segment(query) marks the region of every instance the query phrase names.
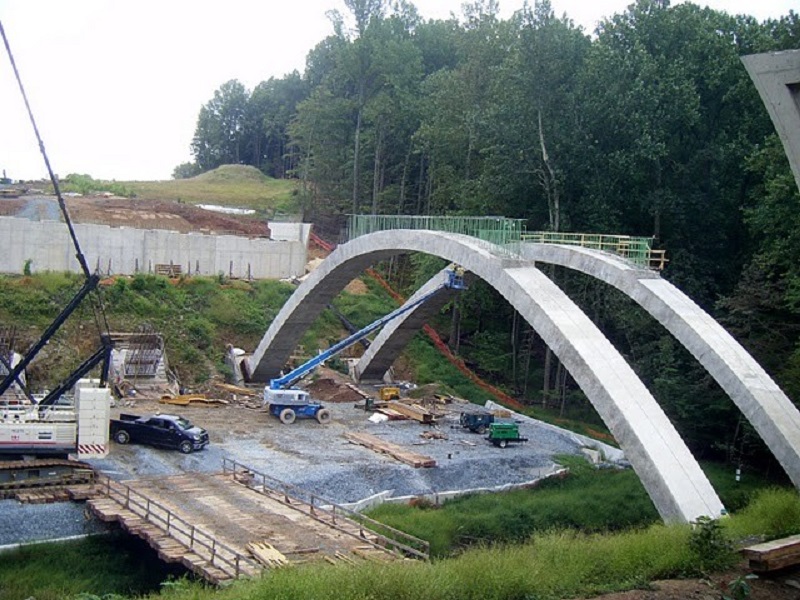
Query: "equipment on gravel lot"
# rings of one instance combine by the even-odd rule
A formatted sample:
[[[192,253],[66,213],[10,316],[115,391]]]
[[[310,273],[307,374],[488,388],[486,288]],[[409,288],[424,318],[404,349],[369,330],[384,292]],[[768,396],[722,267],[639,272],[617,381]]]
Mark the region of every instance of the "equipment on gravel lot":
[[[264,391],[264,404],[273,416],[277,417],[285,424],[293,423],[296,417],[316,418],[320,423],[330,422],[330,412],[319,402],[312,401],[307,391],[292,387],[303,377],[328,360],[361,340],[374,331],[396,318],[414,309],[444,289],[465,290],[463,269],[454,266],[447,271],[447,280],[435,289],[404,305],[370,324],[324,351],[280,378],[272,379]]]
[[[128,414],[121,414],[119,419],[110,419],[110,435],[118,444],[139,443],[179,450],[185,454],[202,449],[209,444],[209,437],[207,431],[191,424],[188,420],[176,415],[159,414],[148,416],[143,416]]]
[[[471,432],[483,435],[494,421],[495,419],[494,415],[488,412],[462,412],[460,415],[460,423],[461,427],[470,430]]]
[[[401,397],[400,388],[396,386],[383,386],[379,391],[379,397],[381,401],[399,400]]]
[[[497,447],[506,448],[509,443],[519,443],[528,442],[527,438],[520,437],[518,424],[514,422],[494,422],[489,425],[489,433],[486,439]]]

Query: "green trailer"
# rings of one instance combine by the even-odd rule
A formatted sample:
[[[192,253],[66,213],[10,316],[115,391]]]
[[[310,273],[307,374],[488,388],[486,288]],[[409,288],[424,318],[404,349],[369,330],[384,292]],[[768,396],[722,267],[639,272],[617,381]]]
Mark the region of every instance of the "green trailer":
[[[511,443],[520,443],[527,442],[528,438],[520,437],[518,424],[514,422],[494,422],[489,425],[489,433],[486,439],[498,448],[506,448]]]

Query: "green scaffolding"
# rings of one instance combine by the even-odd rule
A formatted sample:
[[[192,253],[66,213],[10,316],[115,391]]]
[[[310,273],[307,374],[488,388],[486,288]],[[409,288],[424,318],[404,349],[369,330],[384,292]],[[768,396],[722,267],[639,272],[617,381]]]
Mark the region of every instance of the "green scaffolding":
[[[402,215],[350,215],[348,227],[348,239],[353,239],[360,236],[379,231],[402,229],[427,230],[461,234],[477,238],[498,246],[508,251],[513,243],[513,252],[519,252],[516,245],[520,242],[524,229],[524,220],[490,216],[485,217],[465,216],[424,216]]]
[[[621,235],[593,234],[554,232],[531,232],[522,235],[522,242],[575,245],[616,254],[640,266],[662,268],[663,266],[654,265],[655,262],[663,261],[663,251],[653,250],[652,246],[653,238],[627,236]]]
[[[348,240],[379,231],[404,229],[437,231],[467,235],[492,244],[494,250],[508,255],[520,256],[519,242],[576,245],[617,255],[643,267],[662,270],[667,262],[663,250],[652,250],[653,238],[618,235],[555,232],[525,232],[524,220],[493,216],[482,217],[468,216],[365,215],[349,215]]]

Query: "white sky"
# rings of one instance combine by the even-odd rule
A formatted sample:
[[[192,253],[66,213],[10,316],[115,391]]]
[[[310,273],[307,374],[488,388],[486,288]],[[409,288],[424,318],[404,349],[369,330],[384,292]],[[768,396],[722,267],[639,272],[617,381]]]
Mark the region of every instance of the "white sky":
[[[333,30],[324,13],[334,8],[347,13],[342,0],[0,0],[0,15],[53,169],[57,174],[86,173],[97,179],[136,180],[169,179],[175,166],[191,160],[190,146],[199,110],[225,81],[236,78],[249,89],[272,76],[279,77],[295,69],[302,73],[307,52]],[[0,47],[0,169],[13,179],[45,179],[47,173],[4,48]],[[565,14],[590,33],[600,19],[623,11],[632,0],[551,0],[557,15]],[[781,17],[798,8],[798,0],[699,0],[695,2],[734,14],[751,14],[760,20]],[[452,11],[460,15],[462,0],[413,0],[424,18],[447,18]],[[505,18],[523,5],[523,0],[499,0]]]

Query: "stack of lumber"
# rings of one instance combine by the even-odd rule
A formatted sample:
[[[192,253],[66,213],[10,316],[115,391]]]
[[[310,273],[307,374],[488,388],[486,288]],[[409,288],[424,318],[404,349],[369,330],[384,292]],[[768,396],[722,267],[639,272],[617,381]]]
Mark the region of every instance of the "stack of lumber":
[[[435,416],[428,410],[416,404],[409,405],[399,401],[393,401],[388,404],[387,408],[397,413],[404,415],[409,418],[413,419],[425,424],[430,424],[434,422]]]
[[[205,394],[186,394],[177,396],[167,395],[161,396],[160,403],[170,404],[175,405],[186,406],[194,402],[209,404],[229,404],[228,401],[214,398],[207,398]]]
[[[744,548],[740,552],[748,559],[750,568],[757,572],[766,572],[800,564],[800,534],[759,544]]]
[[[255,397],[260,397],[261,393],[259,390],[218,382],[214,382],[213,385],[219,389],[221,389],[233,393]]]
[[[251,542],[246,545],[247,550],[261,563],[270,568],[284,566],[289,562],[285,555],[276,549],[270,544],[266,542]]]
[[[375,411],[387,416],[391,420],[406,420],[409,418],[407,416],[386,406],[379,406],[381,407],[376,407]]]
[[[387,442],[375,436],[366,433],[346,432],[345,437],[352,443],[359,444],[378,452],[387,454],[400,461],[416,468],[423,467],[429,468],[436,466],[436,462],[433,458],[419,454],[407,451],[400,446]]]

